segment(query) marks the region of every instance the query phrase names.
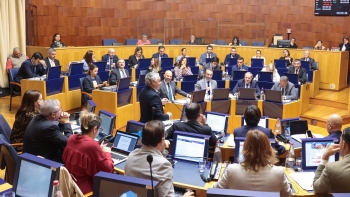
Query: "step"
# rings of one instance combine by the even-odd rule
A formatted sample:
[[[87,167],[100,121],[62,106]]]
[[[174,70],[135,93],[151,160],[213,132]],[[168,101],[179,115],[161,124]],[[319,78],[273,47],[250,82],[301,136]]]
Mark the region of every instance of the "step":
[[[333,101],[322,98],[317,98],[318,97],[314,98],[310,98],[309,103],[310,104],[324,106],[334,108],[340,109],[347,110],[348,106],[348,104],[343,102]]]

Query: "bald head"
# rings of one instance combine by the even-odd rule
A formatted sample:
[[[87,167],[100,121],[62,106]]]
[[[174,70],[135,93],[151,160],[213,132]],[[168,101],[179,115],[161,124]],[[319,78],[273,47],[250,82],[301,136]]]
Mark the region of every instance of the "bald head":
[[[172,79],[172,72],[169,70],[167,70],[164,74],[164,79],[166,83],[169,83]]]
[[[113,48],[109,48],[108,51],[109,56],[112,58],[115,56],[115,50]]]
[[[340,131],[342,126],[342,117],[340,115],[336,114],[334,114],[330,115],[327,119],[326,124],[327,122],[327,131],[329,132],[336,131]]]
[[[17,57],[18,58],[22,57],[20,56],[22,55],[19,47],[15,47],[13,50],[13,56]]]
[[[304,57],[307,58],[309,58],[310,54],[310,53],[307,49],[304,53]]]

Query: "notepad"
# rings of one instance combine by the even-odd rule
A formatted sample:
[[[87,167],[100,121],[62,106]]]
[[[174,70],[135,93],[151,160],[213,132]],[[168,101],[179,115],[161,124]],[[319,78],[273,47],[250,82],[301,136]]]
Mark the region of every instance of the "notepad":
[[[315,174],[314,172],[293,172],[295,173],[290,173],[290,175],[289,175],[299,186],[303,188],[303,189],[308,191],[313,190],[313,181]]]

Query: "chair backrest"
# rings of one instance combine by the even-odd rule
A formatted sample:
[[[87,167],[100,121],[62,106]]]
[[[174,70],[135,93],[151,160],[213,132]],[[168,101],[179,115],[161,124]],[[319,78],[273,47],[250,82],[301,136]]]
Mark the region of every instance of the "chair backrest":
[[[213,43],[219,45],[227,45],[226,42],[226,40],[213,40]]]
[[[316,69],[317,70],[318,70],[319,64],[318,62],[314,62],[316,63],[314,64]]]
[[[252,41],[252,46],[264,46],[264,41]]]
[[[170,43],[171,45],[182,44],[182,39],[170,39]]]
[[[241,45],[242,46],[248,46],[248,41],[241,40],[239,41]]]
[[[10,126],[6,120],[5,119],[3,115],[1,113],[0,116],[0,125],[1,129],[3,129],[7,137],[10,138],[11,133],[12,131]]]
[[[5,175],[5,181],[10,184],[13,185],[14,178],[16,167],[17,162],[18,160],[18,156],[16,151],[12,145],[6,142],[5,137],[4,135],[0,134],[0,140],[4,141],[1,147],[1,154],[2,160],[4,160],[6,168]]]
[[[149,39],[150,43],[153,44],[158,44],[158,42],[162,42],[162,40],[160,39]]]
[[[81,77],[83,78],[79,78],[80,82],[80,88],[83,93],[83,82],[85,78],[86,77]]]
[[[311,46],[303,46],[302,49],[306,49],[311,50],[314,48]]]
[[[102,41],[102,45],[105,46],[111,46],[114,44],[112,43],[117,43],[117,40],[115,39],[103,39]]]
[[[136,44],[138,40],[139,39],[126,39],[126,45],[136,45]]]
[[[9,69],[9,74],[10,82],[13,82],[17,75],[19,70],[19,68],[13,68]]]

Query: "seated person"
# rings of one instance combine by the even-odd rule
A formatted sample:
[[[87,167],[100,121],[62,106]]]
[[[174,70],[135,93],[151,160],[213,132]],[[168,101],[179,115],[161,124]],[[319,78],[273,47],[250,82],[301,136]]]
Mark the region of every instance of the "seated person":
[[[54,34],[50,48],[55,48],[68,47],[61,41],[61,37],[60,34],[56,33],[57,34]]]
[[[21,54],[19,47],[15,47],[13,50],[13,54],[10,56],[9,57],[6,62],[6,72],[9,73],[9,69],[14,68],[20,68],[21,64],[26,60],[29,59],[27,55]]]
[[[301,63],[299,59],[295,59],[293,63],[294,67],[289,67],[288,69],[288,73],[291,74],[298,74],[298,81],[301,85],[302,84],[307,82],[307,72],[305,68],[301,67]]]
[[[253,74],[250,72],[246,72],[243,79],[238,80],[235,86],[232,91],[233,96],[234,95],[238,95],[238,89],[241,88],[255,88],[256,90],[256,97],[259,97],[261,92],[257,82],[254,80],[253,79]]]
[[[109,52],[101,57],[102,61],[106,61],[107,63],[107,67],[106,69],[110,70],[114,68],[115,68],[115,66],[118,60],[118,56],[115,54],[115,50],[113,48],[109,48],[108,51]]]
[[[138,40],[136,44],[137,45],[151,44],[151,42],[147,39],[148,35],[144,33],[142,35],[142,39]]]
[[[206,63],[206,58],[212,58],[218,56],[214,53],[213,52],[213,47],[210,45],[208,45],[207,48],[207,52],[202,54],[201,54],[199,62],[200,65],[205,65]]]
[[[155,189],[159,197],[174,197],[175,195],[173,183],[173,172],[172,165],[162,154],[165,149],[169,146],[169,141],[165,140],[164,124],[160,121],[152,120],[147,122],[142,130],[142,147],[131,152],[128,157],[125,164],[125,175],[140,178],[146,179],[150,180],[151,176],[150,171],[150,166],[146,159],[149,154],[153,156],[152,168],[153,180],[159,182],[158,186]],[[193,195],[193,192],[188,192],[183,195],[183,197],[188,197]]]
[[[212,97],[212,94],[213,90],[217,88],[217,82],[214,80],[212,80],[213,72],[214,71],[208,68],[209,69],[206,69],[205,76],[204,78],[196,82],[195,87],[195,91],[202,90],[206,90],[205,98],[203,99],[208,100]]]
[[[214,71],[220,71],[221,69],[221,67],[219,63],[219,58],[217,57],[213,57],[209,63],[204,64],[203,69],[204,74],[205,72],[205,70],[209,68],[210,69]]]
[[[343,39],[343,43],[340,43],[339,46],[340,51],[350,51],[350,45],[348,36],[344,36]]]
[[[280,78],[280,82],[276,82],[271,89],[272,90],[280,91],[282,92],[282,96],[284,100],[297,100],[298,97],[297,92],[295,88],[293,83],[289,82],[288,78],[287,76],[283,76]]]
[[[323,44],[322,40],[318,40],[316,46],[315,44],[314,50],[326,50],[326,48],[327,47],[323,46]]]
[[[62,157],[66,168],[75,178],[77,184],[81,191],[85,194],[93,190],[93,181],[95,174],[101,171],[106,172],[112,173],[114,169],[113,161],[111,157],[111,148],[107,147],[102,141],[101,145],[96,141],[94,140],[99,133],[100,128],[102,121],[100,117],[92,113],[88,112],[82,112],[80,117],[81,125],[81,134],[76,135],[72,135],[68,140],[67,145],[64,150]]]
[[[241,46],[241,44],[240,44],[238,36],[234,36],[232,39],[232,42],[228,44],[230,45],[228,46]]]
[[[275,154],[275,150],[271,147],[269,139],[262,132],[257,129],[252,129],[247,133],[245,142],[243,146],[242,155],[245,159],[237,164],[232,164],[228,165],[227,170],[213,187],[216,188],[230,189],[243,190],[250,190],[272,192],[279,192],[281,197],[292,197],[292,191],[289,183],[285,175],[284,168],[285,167],[273,165],[279,161]]]
[[[234,47],[232,47],[230,53],[226,55],[224,62],[224,64],[228,66],[230,62],[231,57],[232,58],[236,58],[236,59],[240,58],[240,55],[236,53],[236,48]]]
[[[307,49],[304,53],[304,57],[299,59],[302,61],[308,61],[310,65],[310,69],[313,70],[317,70],[316,64],[314,59],[310,57],[310,53]]]
[[[162,45],[161,44],[158,48],[158,53],[153,54],[152,57],[153,58],[160,58],[158,59],[164,58],[168,58],[168,56],[165,52],[165,47]]]
[[[234,72],[233,71],[241,71],[239,70],[243,71],[246,70],[244,71],[248,71],[248,67],[244,65],[244,59],[245,58],[241,57],[237,59],[237,65],[233,65],[232,67],[232,72],[231,76],[234,76]]]
[[[338,142],[340,142],[340,138],[342,134],[341,128],[343,123],[342,118],[340,115],[336,114],[333,114],[329,116],[326,121],[326,128],[329,135],[324,137],[327,138],[334,138],[338,139]]]
[[[44,58],[45,63],[47,67],[48,68],[53,67],[60,66],[60,64],[59,60],[55,59],[56,57],[56,49],[52,48],[49,48],[48,53],[48,57]],[[45,74],[47,74],[47,70],[48,70],[47,68]]]
[[[128,67],[131,68],[137,68],[139,63],[139,59],[144,59],[144,57],[142,53],[142,51],[143,51],[141,47],[136,47],[135,50],[134,55],[129,56],[129,63]]]
[[[159,58],[154,58],[154,56],[151,60],[151,64],[146,72],[146,74],[150,72],[155,72],[159,74],[160,76],[162,72],[162,68],[161,67]]]
[[[116,85],[119,79],[129,77],[130,75],[128,70],[126,69],[125,68],[125,61],[123,59],[119,59],[117,63],[118,67],[112,70],[112,71],[109,77],[109,85]]]
[[[266,62],[264,57],[262,56],[262,52],[259,50],[257,50],[256,53],[256,55],[251,58],[258,59],[264,59],[264,66]]]
[[[28,90],[23,94],[21,105],[17,112],[16,111],[15,119],[10,137],[10,140],[11,144],[18,143],[23,143],[24,134],[27,127],[29,123],[35,116],[39,114],[40,106],[43,100],[42,95],[39,91],[35,90]],[[14,146],[17,152],[22,152],[24,147],[20,146]]]
[[[31,59],[26,60],[22,63],[20,68],[19,69],[17,76],[15,77],[15,81],[19,83],[21,79],[24,79],[36,77],[44,75],[46,72],[46,64],[41,53],[40,52],[36,52],[32,55]]]
[[[173,139],[173,133],[176,131],[182,131],[199,134],[207,135],[211,136],[209,140],[209,145],[211,146],[215,146],[217,141],[217,139],[210,126],[208,124],[207,126],[206,117],[202,114],[200,113],[201,109],[200,105],[197,103],[192,103],[188,104],[185,110],[186,116],[188,120],[187,122],[174,122],[174,123],[166,132],[166,139]]]
[[[103,87],[108,83],[106,81],[103,83],[98,75],[98,68],[97,66],[93,64],[90,68],[88,74],[83,81],[83,92],[92,93],[92,90],[97,89]],[[83,94],[82,97],[82,102],[84,106],[87,102],[87,100],[92,100],[90,99],[92,98],[85,94]]]
[[[90,67],[92,66],[94,62],[96,62],[94,51],[90,50],[88,50],[85,55],[84,54],[83,60],[79,61],[82,63],[84,63],[83,68],[84,72],[88,73],[86,72],[88,72]]]
[[[73,134],[72,132],[71,125],[69,119],[70,115],[66,112],[62,112],[62,109],[59,101],[55,99],[49,99],[42,102],[40,106],[40,114],[34,117],[30,122],[25,131],[24,136],[24,141],[23,152],[43,157],[47,159],[62,163],[62,154],[65,147],[67,143],[69,137]],[[53,122],[58,120],[59,124],[58,125]]]
[[[350,181],[350,177],[348,173],[350,169],[350,128],[348,127],[343,130],[343,132],[341,136],[339,144],[333,144],[328,146],[327,150],[323,154],[321,162],[316,170],[313,182],[313,186],[315,194],[323,194],[327,195],[330,193],[350,193],[350,189],[348,186]],[[328,162],[330,156],[334,155],[339,152],[339,153],[342,158],[341,160],[334,162]]]
[[[290,42],[290,48],[294,48],[297,49],[298,47],[296,43],[296,39],[294,38],[292,38]]]
[[[176,59],[176,64],[179,64],[181,58],[185,57],[189,57],[190,56],[186,55],[187,53],[187,49],[186,48],[182,48],[181,51],[181,55],[179,55]]]
[[[292,65],[293,59],[294,58],[290,57],[290,52],[288,51],[290,50],[284,49],[283,54],[283,56],[279,58],[282,59],[288,60],[287,63],[287,67],[293,66]]]
[[[191,73],[191,68],[188,64],[187,58],[186,57],[182,57],[180,60],[180,63],[175,66],[174,71],[175,71],[175,75],[176,79],[180,79],[184,77],[183,76],[193,75],[192,71]]]
[[[266,72],[272,72],[273,74],[273,82],[279,82],[280,80],[280,76],[277,69],[276,69],[274,64],[269,64],[271,65],[267,65],[266,67],[263,67],[261,71]],[[258,73],[254,79],[256,81],[258,81],[258,77],[259,79],[258,75],[259,75]]]
[[[185,44],[190,45],[198,45],[195,35],[192,34],[190,37],[190,40]]]
[[[185,97],[191,97],[191,95],[179,89],[174,81],[172,81],[172,72],[169,70],[167,70],[164,74],[164,79],[165,80],[161,81],[160,90],[160,97],[162,98],[166,98],[171,102],[175,100],[175,97],[176,93],[177,93]]]

